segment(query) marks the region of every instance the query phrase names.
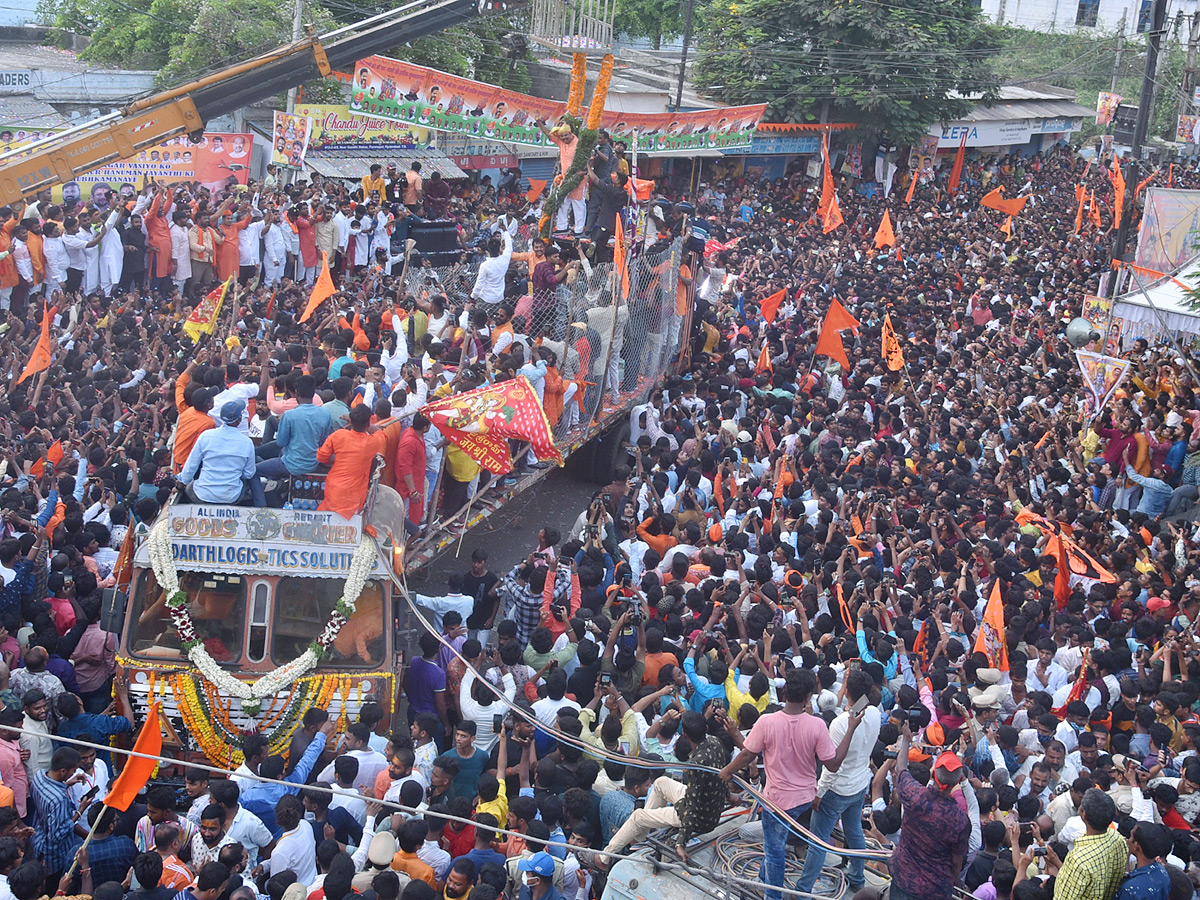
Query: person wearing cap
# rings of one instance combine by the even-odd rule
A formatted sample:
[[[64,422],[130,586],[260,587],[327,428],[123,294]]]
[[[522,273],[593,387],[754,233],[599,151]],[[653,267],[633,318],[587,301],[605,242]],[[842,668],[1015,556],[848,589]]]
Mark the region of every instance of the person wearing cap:
[[[190,500],[197,503],[234,504],[243,499],[248,487],[254,506],[266,506],[262,486],[256,475],[255,447],[249,437],[237,428],[245,413],[246,405],[244,400],[230,400],[220,408],[220,425],[199,435],[178,478]]]
[[[555,871],[554,857],[544,851],[539,851],[526,858],[518,860],[517,867],[522,876],[522,883],[517,900],[563,900],[562,895],[553,882]]]
[[[907,719],[903,725],[897,754],[895,787],[902,803],[902,818],[900,834],[890,865],[892,879],[889,900],[950,900],[963,868],[968,849],[972,825],[968,815],[957,805],[953,793],[966,774],[961,762],[953,751],[943,751],[933,762],[929,786],[923,785],[908,771],[912,731]]]

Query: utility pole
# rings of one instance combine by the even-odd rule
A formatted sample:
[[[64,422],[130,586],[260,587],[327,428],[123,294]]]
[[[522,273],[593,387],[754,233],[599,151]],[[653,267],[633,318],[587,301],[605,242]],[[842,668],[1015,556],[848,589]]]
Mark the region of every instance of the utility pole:
[[[1186,52],[1181,95],[1177,104],[1177,115],[1185,115],[1194,112],[1193,94],[1196,83],[1196,62],[1198,47],[1200,47],[1200,12],[1192,13],[1189,29]]]
[[[1112,259],[1124,259],[1130,231],[1130,221],[1133,215],[1134,201],[1132,186],[1136,185],[1140,178],[1141,151],[1147,135],[1155,92],[1155,81],[1165,24],[1166,11],[1168,0],[1153,0],[1145,64],[1137,117],[1130,152],[1131,159],[1124,174],[1125,182],[1127,186],[1120,224],[1112,252]],[[1114,294],[1118,278],[1114,278],[1112,282]]]
[[[1111,84],[1111,92],[1116,94],[1117,90],[1121,59],[1125,40],[1125,35],[1128,12],[1128,8],[1123,10],[1118,27],[1118,33],[1116,39],[1116,47]]]
[[[292,31],[292,41],[295,42],[301,39],[302,34],[303,0],[294,0]],[[297,89],[294,87],[287,92],[287,101],[286,110],[289,114],[294,112],[297,94]]]
[[[688,0],[685,10],[684,26],[679,74],[675,102],[676,111],[680,110],[686,73],[688,51],[692,33],[695,0]]]

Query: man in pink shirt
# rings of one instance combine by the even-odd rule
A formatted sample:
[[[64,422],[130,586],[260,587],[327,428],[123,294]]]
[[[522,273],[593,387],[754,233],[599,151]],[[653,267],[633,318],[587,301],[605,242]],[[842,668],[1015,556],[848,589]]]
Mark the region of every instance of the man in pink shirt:
[[[848,751],[852,737],[863,716],[861,712],[849,716],[847,731],[840,745],[835,749],[823,720],[811,714],[811,697],[817,686],[817,677],[812,671],[793,668],[786,673],[784,710],[760,717],[745,740],[743,748],[720,773],[727,780],[762,753],[766,772],[765,798],[794,819],[804,814],[816,798],[818,759],[829,772],[838,770]],[[789,828],[783,819],[764,808],[762,817],[764,836],[764,854],[760,876],[764,884],[782,887],[784,882],[784,862]],[[766,900],[781,900],[781,892],[768,889],[765,893]]]

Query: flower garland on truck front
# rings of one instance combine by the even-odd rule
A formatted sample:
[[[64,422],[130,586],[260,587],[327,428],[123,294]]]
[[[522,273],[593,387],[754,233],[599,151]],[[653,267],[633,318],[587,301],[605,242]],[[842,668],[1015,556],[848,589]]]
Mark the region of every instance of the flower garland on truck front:
[[[203,677],[217,687],[222,694],[240,699],[242,711],[249,716],[257,715],[265,698],[275,695],[312,671],[328,651],[342,628],[354,614],[357,602],[375,565],[376,550],[372,541],[363,539],[353,554],[342,594],[320,635],[294,660],[263,675],[253,682],[242,681],[221,667],[213,658],[197,635],[195,625],[187,606],[189,596],[180,588],[166,516],[162,516],[149,533],[147,540],[148,555],[160,588],[166,592],[166,604],[186,655]]]

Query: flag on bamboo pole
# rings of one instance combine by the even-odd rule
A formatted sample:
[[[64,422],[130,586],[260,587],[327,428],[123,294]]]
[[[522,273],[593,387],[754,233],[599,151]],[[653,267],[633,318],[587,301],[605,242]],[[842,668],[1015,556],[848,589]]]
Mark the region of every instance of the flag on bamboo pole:
[[[831,303],[825,322],[826,327],[832,327],[838,331],[850,329],[856,334],[860,323],[835,297]]]
[[[135,549],[135,542],[134,538],[135,528],[128,527],[120,548],[112,573],[115,581],[114,586],[117,590],[128,592],[132,580],[133,570],[133,561]]]
[[[905,204],[910,206],[914,193],[918,178],[918,173],[915,169],[911,174],[910,181],[905,199]]]
[[[988,602],[986,607],[973,651],[985,654],[988,660],[988,666],[1003,671],[1009,671],[1004,622],[1004,612],[998,577],[993,584]]]
[[[886,314],[882,329],[882,356],[889,370],[894,371],[899,371],[903,369],[905,364],[903,353],[890,319],[890,314]]]
[[[1134,199],[1136,202],[1137,197],[1161,172],[1161,166],[1135,186]]]
[[[1078,235],[1083,228],[1084,209],[1086,198],[1086,190],[1082,184],[1076,185],[1077,207],[1077,211],[1075,219],[1074,234]]]
[[[126,761],[122,770],[113,782],[102,802],[105,806],[122,811],[127,811],[132,802],[147,783],[159,764],[159,759],[131,756]],[[163,738],[160,721],[161,702],[152,702],[141,730],[134,744],[133,751],[151,757],[158,757],[162,751]]]
[[[538,460],[550,460],[562,466],[563,459],[555,443],[542,404],[527,377],[521,376],[515,379],[481,387],[437,401],[421,410],[449,441],[456,444],[465,454],[482,467],[495,474],[507,474],[512,468],[512,458],[508,441],[528,442]]]
[[[779,307],[786,296],[786,288],[777,291],[765,298],[760,303],[760,312],[764,320],[768,323],[773,323]]]
[[[51,357],[49,327],[51,315],[51,311],[44,299],[40,335],[31,354],[30,358],[17,381],[18,384],[48,368],[51,361]]]
[[[1062,533],[1056,535],[1052,543],[1053,550],[1052,554],[1056,559],[1056,575],[1054,585],[1054,593],[1057,609],[1061,611],[1065,608],[1071,596],[1070,573],[1070,564]]]
[[[823,222],[825,221],[830,202],[836,202],[835,187],[829,159],[828,132],[822,136],[823,168],[822,189],[817,211]]]
[[[826,209],[822,222],[822,227],[823,233],[828,233],[835,230],[843,224],[843,218],[837,200],[835,193]]]
[[[1126,188],[1126,182],[1115,153],[1114,154],[1112,166],[1109,174],[1114,187],[1114,214],[1113,229],[1119,228],[1122,219]]]
[[[968,135],[968,131],[964,130],[961,138],[947,186],[949,195],[953,196],[957,191],[960,183],[965,155],[965,147]]]
[[[874,237],[874,245],[877,249],[881,249],[886,246],[894,246],[896,242],[892,225],[889,211],[885,209],[881,222]]]
[[[224,300],[235,279],[231,276],[225,282],[213,288],[192,311],[183,325],[183,329],[194,342],[198,342],[201,336],[205,334],[211,335],[214,331],[221,312]]]
[[[1095,225],[1098,230],[1102,229],[1102,221],[1098,205],[1095,200],[1094,196],[1094,192],[1089,192],[1089,215],[1091,224]]]
[[[846,328],[857,328],[859,323],[838,301],[834,299],[822,325],[815,350],[815,355],[822,355],[838,361],[844,370],[849,371],[851,367],[846,355],[840,331]]]
[[[320,305],[335,293],[335,287],[333,283],[328,264],[328,257],[326,253],[322,253],[322,264],[321,271],[314,285],[305,309],[299,320],[302,323],[308,320]]]

